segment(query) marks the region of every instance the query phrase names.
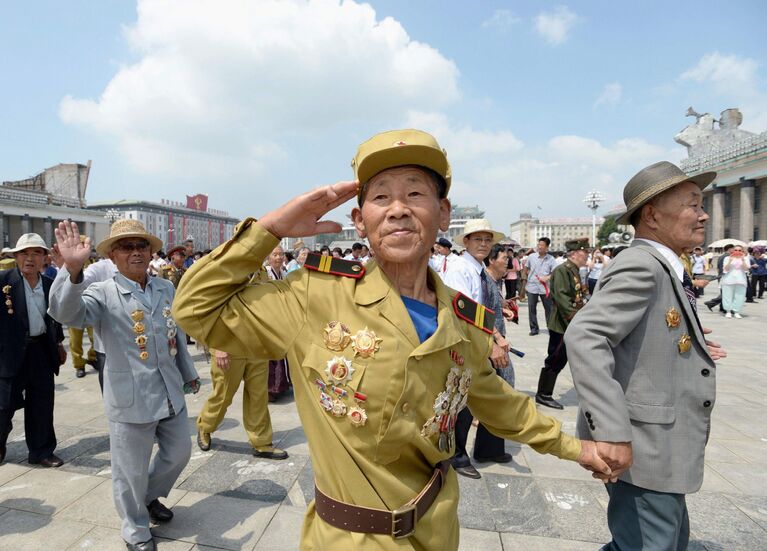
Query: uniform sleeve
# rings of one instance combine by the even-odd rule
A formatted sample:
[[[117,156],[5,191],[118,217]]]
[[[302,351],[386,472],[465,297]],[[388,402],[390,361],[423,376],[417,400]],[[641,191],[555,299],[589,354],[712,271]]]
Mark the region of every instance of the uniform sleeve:
[[[103,286],[90,286],[84,282],[81,272],[79,283],[72,283],[70,275],[65,265],[59,271],[50,291],[49,298],[49,315],[63,325],[80,328],[90,327],[98,324],[104,311],[105,303]]]
[[[551,294],[552,299],[556,305],[557,309],[561,314],[563,319],[567,320],[571,319],[574,314],[575,309],[572,305],[572,298],[565,292],[569,287],[570,272],[563,264],[562,267],[556,269],[552,272],[552,276],[550,284]]]
[[[616,261],[600,279],[599,289],[588,304],[574,317],[565,334],[565,340],[570,368],[582,409],[589,411],[602,420],[598,428],[591,431],[592,437],[597,441],[627,442],[632,440],[632,431],[623,389],[613,377],[615,362],[613,350],[627,337],[643,318],[657,287],[655,271],[657,264],[650,257],[624,262]]]
[[[174,319],[189,335],[213,348],[225,351],[236,357],[283,358],[306,322],[305,308],[309,276],[308,270],[298,270],[286,280],[265,282],[258,285],[248,285],[250,274],[259,270],[265,258],[280,242],[253,219],[247,219],[239,225],[233,238],[193,264],[181,280],[173,306]]]
[[[496,374],[487,362],[484,368],[475,373],[469,392],[468,406],[474,416],[478,418],[489,431],[500,437],[528,444],[537,452],[551,454],[563,459],[576,460],[581,452],[580,440],[561,431],[561,422],[538,412],[533,401],[530,397],[515,390]]]

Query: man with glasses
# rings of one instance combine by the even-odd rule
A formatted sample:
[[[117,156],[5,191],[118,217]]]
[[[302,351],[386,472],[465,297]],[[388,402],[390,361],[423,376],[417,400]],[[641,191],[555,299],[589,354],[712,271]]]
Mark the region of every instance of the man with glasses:
[[[122,536],[129,549],[144,551],[157,549],[149,528],[150,521],[161,522],[171,520],[174,514],[157,499],[167,496],[189,459],[191,451],[184,393],[199,391],[199,378],[184,343],[185,335],[176,325],[170,313],[175,291],[171,282],[147,276],[151,253],[162,248],[162,241],[147,232],[142,224],[136,220],[124,219],[113,223],[109,237],[98,244],[97,253],[111,259],[118,271],[113,278],[88,285],[83,279],[83,266],[90,254],[91,241],[88,237],[82,243],[76,223],[61,222],[55,231],[58,249],[65,263],[51,289],[50,314],[62,323],[76,327],[93,326],[102,339],[107,360],[104,370],[103,398],[109,426],[113,492],[116,508],[122,520]],[[160,448],[150,462],[154,440]]]

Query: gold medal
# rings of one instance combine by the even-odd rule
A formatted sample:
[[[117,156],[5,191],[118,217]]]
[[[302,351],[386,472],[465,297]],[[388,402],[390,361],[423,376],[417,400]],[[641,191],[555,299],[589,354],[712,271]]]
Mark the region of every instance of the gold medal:
[[[2,289],[3,293],[8,294],[9,294],[12,288],[11,285],[4,285]]]
[[[143,320],[144,318],[144,311],[139,309],[132,312],[131,312],[130,316],[134,322],[139,322]]]
[[[365,329],[358,331],[356,335],[352,338],[352,346],[356,354],[364,358],[370,358],[374,357],[375,352],[379,351],[382,340],[376,336],[375,332],[365,327]]]
[[[692,346],[691,341],[690,335],[685,334],[678,340],[678,349],[680,354],[684,354],[690,351]]]
[[[327,348],[333,351],[343,351],[349,344],[351,340],[351,335],[347,326],[338,321],[330,321],[323,330],[323,339]]]
[[[9,307],[12,306],[12,301],[9,299],[8,299],[5,301],[5,305]]]
[[[136,322],[134,325],[133,329],[136,334],[140,334],[145,332],[145,328],[144,324],[140,322]]]
[[[146,335],[142,334],[138,335],[135,339],[136,344],[140,347],[144,347],[147,343],[147,339]]]
[[[11,315],[13,315],[14,311],[12,308],[9,308],[8,310],[8,314]]]
[[[676,308],[672,307],[666,312],[665,317],[666,323],[668,328],[675,328],[679,327],[681,319],[680,312]]]
[[[145,361],[149,358],[149,354],[146,350],[142,350],[140,353],[140,359]]]
[[[363,408],[357,405],[350,408],[347,414],[349,418],[352,425],[359,427],[364,426],[367,420],[367,416],[366,412]]]
[[[325,372],[332,383],[344,385],[350,381],[355,370],[352,366],[352,362],[343,356],[337,356],[327,362],[327,367]]]

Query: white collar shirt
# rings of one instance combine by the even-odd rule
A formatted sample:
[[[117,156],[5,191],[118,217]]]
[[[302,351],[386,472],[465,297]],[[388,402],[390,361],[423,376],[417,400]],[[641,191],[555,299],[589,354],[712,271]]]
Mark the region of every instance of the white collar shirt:
[[[678,255],[668,247],[658,242],[644,238],[635,238],[635,241],[643,241],[653,246],[670,264],[680,282],[683,281],[684,266]]]
[[[46,329],[44,317],[46,311],[45,298],[42,280],[43,275],[38,275],[37,285],[33,289],[25,277],[22,276],[24,287],[29,326],[29,336],[34,337],[39,336],[45,333]]]
[[[478,303],[482,304],[482,292],[480,275],[484,269],[484,265],[467,253],[457,258],[455,262],[451,263],[449,268],[444,275],[443,280],[446,285],[460,292]]]

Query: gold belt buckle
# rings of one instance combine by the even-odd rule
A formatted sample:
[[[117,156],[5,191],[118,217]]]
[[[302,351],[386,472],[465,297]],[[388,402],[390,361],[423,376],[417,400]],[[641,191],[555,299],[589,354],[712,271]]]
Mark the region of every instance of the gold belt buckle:
[[[396,539],[404,539],[414,534],[415,532],[417,520],[417,512],[415,504],[409,504],[392,511],[392,526],[391,535]],[[413,521],[411,530],[407,532],[402,531],[397,528],[397,523],[403,521],[402,515],[405,515],[412,512]]]

